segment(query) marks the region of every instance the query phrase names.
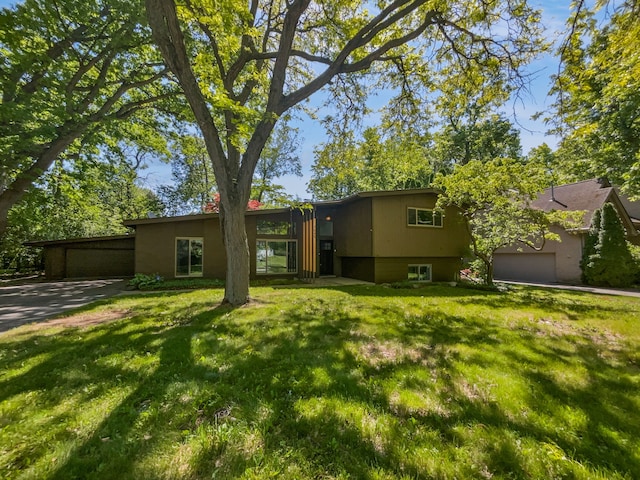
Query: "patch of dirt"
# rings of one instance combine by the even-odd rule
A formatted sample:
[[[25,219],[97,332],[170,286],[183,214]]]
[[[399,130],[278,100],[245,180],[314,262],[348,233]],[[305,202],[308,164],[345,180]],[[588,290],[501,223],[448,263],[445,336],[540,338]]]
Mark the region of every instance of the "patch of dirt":
[[[359,355],[363,358],[371,365],[377,368],[389,364],[397,364],[406,361],[414,363],[421,363],[425,358],[425,350],[406,346],[397,342],[385,341],[387,342],[370,342],[366,343],[359,348]]]
[[[54,327],[85,327],[97,325],[125,318],[130,314],[129,310],[116,309],[114,310],[91,312],[84,312],[65,317],[57,318],[42,322],[31,325],[35,329],[47,328]]]

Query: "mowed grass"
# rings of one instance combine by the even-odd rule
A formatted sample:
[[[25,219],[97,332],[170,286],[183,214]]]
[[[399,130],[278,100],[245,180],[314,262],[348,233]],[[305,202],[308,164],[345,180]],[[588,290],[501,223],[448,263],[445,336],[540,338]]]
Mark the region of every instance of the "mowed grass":
[[[623,479],[640,479],[640,299],[523,288],[500,294],[437,286],[420,289],[393,289],[375,286],[333,288],[254,288],[252,305],[236,309],[217,306],[222,290],[203,290],[184,293],[155,293],[118,298],[86,309],[80,315],[121,319],[90,327],[40,329],[26,326],[0,335],[0,478],[73,479],[198,479],[202,478],[367,479]]]

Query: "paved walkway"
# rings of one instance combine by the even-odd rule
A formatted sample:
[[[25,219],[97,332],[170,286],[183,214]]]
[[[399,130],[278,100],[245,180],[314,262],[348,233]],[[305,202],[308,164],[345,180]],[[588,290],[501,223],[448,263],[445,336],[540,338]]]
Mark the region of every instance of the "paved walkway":
[[[126,284],[126,280],[118,279],[101,280],[66,281],[35,283],[26,283],[0,286],[0,333],[22,325],[43,320],[60,314],[67,310],[80,307],[95,301],[113,296],[123,291]]]
[[[636,290],[631,290],[607,288],[583,286],[566,285],[523,282],[497,280],[495,282],[518,285],[524,285],[536,287],[559,289],[585,292],[590,293],[608,295],[627,296],[640,298],[640,291]]]

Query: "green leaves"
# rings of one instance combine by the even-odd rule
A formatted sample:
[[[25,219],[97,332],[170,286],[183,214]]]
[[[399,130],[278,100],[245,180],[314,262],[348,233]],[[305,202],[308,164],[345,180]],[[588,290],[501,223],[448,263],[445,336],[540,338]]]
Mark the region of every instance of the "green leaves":
[[[618,287],[627,287],[633,283],[637,267],[625,239],[625,231],[614,206],[607,202],[602,208],[594,212],[591,228],[587,236],[581,264],[584,282],[591,285]]]
[[[607,177],[632,196],[637,195],[640,185],[640,58],[637,53],[640,49],[640,22],[635,2],[625,2],[612,8],[612,14],[606,16],[606,24],[596,24],[595,17],[598,6],[592,10],[586,8],[576,11],[569,21],[576,23],[561,50],[563,71],[556,78],[554,90],[558,98],[555,106],[558,114],[557,128],[564,136],[559,153],[565,160],[566,170],[580,178]]]
[[[172,84],[165,81],[166,69],[151,46],[149,33],[139,4],[118,0],[106,0],[99,2],[27,0],[12,8],[0,10],[0,48],[4,53],[0,70],[0,208],[0,235],[6,227],[7,212],[49,168],[55,160],[66,156],[68,162],[79,147],[84,153],[101,145],[117,145],[124,135],[148,145],[147,139],[158,140],[155,132],[162,124],[162,116],[151,117],[142,115],[143,110],[158,102],[165,102],[162,107],[169,110],[168,99],[175,94]],[[136,117],[137,128],[118,129],[123,123]],[[146,133],[140,136],[140,128],[146,128]]]
[[[544,170],[534,164],[525,164],[506,158],[482,162],[474,159],[465,165],[457,165],[451,175],[437,175],[434,185],[444,191],[436,204],[440,209],[449,206],[457,206],[468,223],[473,252],[486,266],[486,283],[492,284],[493,254],[500,248],[520,243],[539,250],[551,235],[549,231],[550,220],[546,213],[531,207],[530,203],[546,186],[547,179]]]

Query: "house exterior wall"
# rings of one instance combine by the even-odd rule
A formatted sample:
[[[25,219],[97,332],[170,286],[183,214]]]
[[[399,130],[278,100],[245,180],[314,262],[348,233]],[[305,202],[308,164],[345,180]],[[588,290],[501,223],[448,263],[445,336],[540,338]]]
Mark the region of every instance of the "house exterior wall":
[[[65,278],[66,272],[66,250],[64,246],[53,246],[44,248],[45,276],[47,280],[61,279]]]
[[[342,202],[326,202],[315,205],[314,211],[304,213],[297,210],[252,212],[245,217],[251,264],[251,278],[313,277],[320,274],[321,254],[325,260],[323,265],[327,266],[326,251],[319,248],[320,241],[333,240],[333,274],[375,282],[389,282],[407,280],[409,265],[431,265],[433,281],[447,281],[456,279],[461,265],[461,259],[468,246],[468,234],[462,219],[454,209],[446,209],[442,227],[419,227],[407,225],[407,207],[433,209],[438,196],[432,191],[410,192],[371,193],[352,197]],[[175,277],[175,238],[180,237],[203,237],[203,277],[225,278],[226,262],[217,216],[195,215],[179,219],[149,219],[136,222],[136,273],[157,273],[167,278]],[[256,273],[256,241],[294,239],[297,243],[297,272],[265,275]],[[258,235],[256,227],[259,220],[292,222],[296,224],[295,235]],[[333,222],[333,232],[325,229],[327,222]],[[304,270],[307,263],[311,271]]]
[[[211,215],[202,215],[201,218],[195,218],[162,222],[139,223],[136,228],[136,250],[135,273],[152,274],[156,273],[166,278],[175,278],[176,239],[194,237],[203,238],[203,277],[224,279],[226,275],[226,255],[221,234],[219,217]],[[245,221],[250,257],[250,279],[277,277],[296,277],[300,271],[301,259],[301,249],[297,248],[297,260],[298,272],[289,274],[269,275],[256,274],[256,243],[258,239],[265,240],[297,239],[300,248],[299,238],[286,235],[257,235],[257,222],[261,220],[295,222],[298,237],[302,227],[300,215],[290,212],[261,215],[246,215]]]
[[[469,245],[469,239],[465,224],[454,208],[447,208],[444,213],[443,227],[435,227],[409,226],[407,218],[407,208],[412,207],[427,209],[434,209],[437,198],[437,194],[421,194],[373,197],[372,232],[373,257],[433,257],[437,258],[448,257],[461,258]]]
[[[581,283],[581,270],[580,266],[584,237],[584,233],[570,233],[560,227],[554,226],[550,230],[560,237],[560,241],[548,240],[541,251],[536,251],[525,246],[519,248],[516,246],[500,249],[495,255],[494,261],[496,265],[495,279],[531,281],[556,281],[564,283]],[[534,260],[538,255],[537,273],[533,273],[529,267]],[[548,255],[553,256],[553,262],[549,261]],[[552,270],[545,273],[541,269]]]
[[[334,220],[334,246],[337,257],[373,257],[372,246],[373,227],[372,222],[372,198],[363,198],[341,205],[335,209]],[[318,209],[321,213],[324,210]]]
[[[462,265],[460,257],[375,257],[375,270],[374,283],[386,283],[407,280],[408,270],[409,265],[431,265],[432,271],[432,281],[452,281],[458,279],[460,270]]]
[[[342,275],[349,278],[352,278],[369,282],[375,282],[375,259],[372,257],[342,257],[341,260]]]
[[[180,220],[155,223],[139,224],[136,229],[135,273],[158,274],[166,278],[175,278],[176,238],[199,237],[203,239],[203,277],[212,278],[224,278],[226,269],[226,256],[221,237],[218,217],[202,215],[202,218],[187,220]]]
[[[45,277],[50,280],[66,278],[92,278],[125,277],[132,276],[134,272],[134,256],[135,240],[133,236],[129,238],[115,237],[111,238],[59,241],[55,241],[44,245],[45,269]]]

